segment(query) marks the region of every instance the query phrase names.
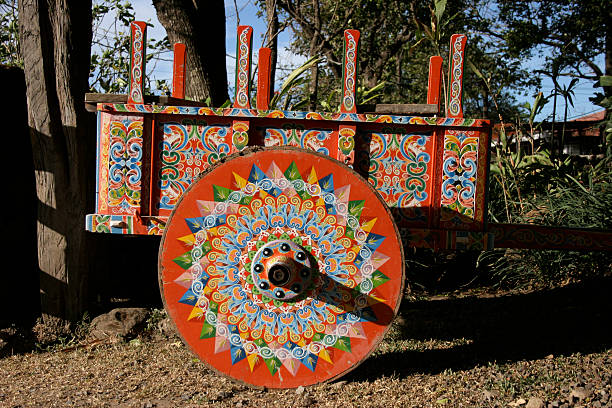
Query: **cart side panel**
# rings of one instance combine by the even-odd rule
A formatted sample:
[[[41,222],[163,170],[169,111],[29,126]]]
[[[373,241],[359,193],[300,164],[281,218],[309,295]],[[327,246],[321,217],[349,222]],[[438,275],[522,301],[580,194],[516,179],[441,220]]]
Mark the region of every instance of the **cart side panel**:
[[[486,129],[446,129],[441,133],[442,142],[438,144],[437,157],[441,161],[437,178],[439,197],[436,208],[439,212],[439,228],[449,230],[465,230],[482,231],[486,222],[487,209],[486,204],[486,194],[488,170],[488,148],[490,141],[490,132]]]
[[[338,125],[324,122],[316,123],[301,121],[292,121],[279,119],[274,121],[264,121],[256,125],[254,129],[258,136],[259,140],[263,141],[263,145],[267,147],[274,146],[293,146],[315,151],[335,158],[337,150],[337,133]]]
[[[143,138],[144,118],[140,116],[111,114],[100,112],[98,139],[98,187],[97,201],[99,213],[134,215],[140,210],[141,203],[143,152]]]
[[[392,209],[397,222],[401,226],[425,227],[429,224],[432,201],[432,187],[434,164],[434,143],[433,130],[413,129],[402,127],[384,126],[374,130],[366,130],[358,132],[356,167],[359,173],[365,176]]]
[[[232,119],[223,117],[191,116],[190,117],[160,116],[156,122],[156,133],[159,141],[157,146],[158,152],[154,165],[155,169],[153,173],[157,178],[153,184],[152,191],[153,198],[151,211],[153,215],[169,216],[181,195],[192,183],[202,173],[236,149],[232,147]]]
[[[143,185],[147,183],[147,155],[148,145],[143,136],[147,133],[145,119],[142,115],[122,114],[99,111],[97,123],[97,157],[96,180],[96,213],[87,215],[86,220],[86,229],[93,232],[101,232],[125,234],[134,234],[147,233],[145,228],[139,223],[134,221],[134,217],[139,217],[142,211],[142,203]]]

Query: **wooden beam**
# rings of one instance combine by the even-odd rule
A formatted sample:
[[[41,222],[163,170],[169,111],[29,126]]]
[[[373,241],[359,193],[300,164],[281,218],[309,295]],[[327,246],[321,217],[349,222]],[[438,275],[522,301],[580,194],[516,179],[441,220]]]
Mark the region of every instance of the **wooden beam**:
[[[130,67],[130,78],[128,96],[128,102],[139,104],[144,103],[144,82],[146,71],[145,72],[146,52],[146,22],[135,21],[130,24],[131,34]]]
[[[438,112],[441,110],[439,109],[440,103],[441,80],[442,76],[442,64],[443,60],[441,56],[430,56],[429,68],[428,87],[427,100],[427,104],[434,104],[438,106]]]
[[[172,93],[172,97],[181,99],[185,99],[185,74],[186,76],[185,62],[186,48],[184,44],[180,43],[175,43],[174,46],[173,73]]]
[[[368,105],[357,105],[357,112],[362,113],[390,114],[397,115],[413,115],[430,116],[438,114],[438,105],[434,104],[370,104]]]
[[[271,80],[271,48],[263,47],[259,49],[258,64],[257,96],[256,106],[258,110],[269,110]]]
[[[346,30],[344,31],[343,86],[341,98],[341,112],[348,113],[356,113],[357,102],[356,99],[357,75],[357,65],[358,49],[360,33],[358,30]]]
[[[235,73],[235,96],[233,106],[235,108],[250,109],[250,84],[251,64],[252,36],[253,30],[251,26],[240,25],[237,30],[236,70]]]
[[[85,107],[87,111],[92,112],[97,111],[97,103],[115,103],[124,104],[128,103],[128,94],[113,94],[91,93],[85,93]],[[206,104],[202,102],[192,101],[169,96],[145,95],[143,103],[148,104],[170,106],[206,106]]]

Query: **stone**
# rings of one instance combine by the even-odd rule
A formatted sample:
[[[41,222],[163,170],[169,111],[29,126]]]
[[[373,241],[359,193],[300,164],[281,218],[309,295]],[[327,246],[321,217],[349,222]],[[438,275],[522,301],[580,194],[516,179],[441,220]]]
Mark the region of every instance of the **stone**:
[[[98,316],[92,320],[88,335],[88,340],[127,339],[131,339],[137,336],[144,327],[149,313],[147,309],[143,308],[116,308],[105,314]]]
[[[569,397],[570,402],[574,401],[576,400],[581,401],[587,398],[589,393],[588,392],[584,387],[579,387],[572,389],[572,390]]]
[[[544,408],[545,406],[544,402],[541,398],[535,397],[531,397],[528,401],[526,407],[527,408]]]
[[[499,396],[499,393],[495,391],[484,390],[483,393],[483,397],[486,399],[484,400],[490,401]]]
[[[305,390],[306,389],[302,386],[300,386],[296,388],[295,393],[299,395],[303,394]]]

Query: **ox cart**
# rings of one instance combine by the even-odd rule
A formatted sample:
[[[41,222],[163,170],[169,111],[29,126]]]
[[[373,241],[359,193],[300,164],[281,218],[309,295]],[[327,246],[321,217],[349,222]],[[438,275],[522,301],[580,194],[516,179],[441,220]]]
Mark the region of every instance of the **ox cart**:
[[[605,249],[612,247],[610,234],[573,229],[487,223],[487,190],[492,126],[488,120],[463,118],[462,87],[465,35],[452,35],[450,47],[447,111],[440,112],[441,56],[431,57],[426,105],[376,105],[364,113],[356,102],[358,30],[346,30],[340,112],[336,113],[270,110],[270,50],[259,49],[256,109],[251,107],[251,26],[238,26],[234,106],[214,109],[184,99],[185,49],[180,43],[175,46],[172,96],[152,97],[143,94],[146,24],[133,22],[129,93],[123,96],[87,94],[86,105],[97,112],[97,167],[96,212],[86,216],[87,231],[117,234],[163,235],[159,253],[159,284],[164,304],[185,343],[207,366],[234,379],[255,386],[289,388],[333,380],[354,368],[374,350],[390,325],[398,309],[404,285],[404,246],[438,249],[490,249],[494,247]]]

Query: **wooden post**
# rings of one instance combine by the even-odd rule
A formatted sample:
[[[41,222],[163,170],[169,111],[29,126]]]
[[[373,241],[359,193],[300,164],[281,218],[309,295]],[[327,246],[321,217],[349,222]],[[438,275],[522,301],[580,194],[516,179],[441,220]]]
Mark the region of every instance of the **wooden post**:
[[[356,98],[357,64],[358,48],[360,33],[358,30],[344,30],[344,37],[343,70],[343,87],[341,108],[341,112],[346,113],[356,113],[356,107],[357,103]]]
[[[449,65],[449,97],[446,112],[447,110],[447,117],[456,118],[463,118],[462,101],[462,92],[463,70],[464,55],[467,38],[465,35],[459,34],[454,34],[451,38],[450,46]]]
[[[145,72],[146,50],[146,22],[135,21],[131,23],[131,40],[130,63],[130,79],[128,97],[128,103],[140,104],[144,103],[144,80]]]
[[[251,42],[253,29],[249,26],[239,26],[237,32],[236,70],[235,79],[235,98],[233,106],[235,108],[250,109],[250,85],[251,63]]]
[[[173,80],[172,97],[176,98],[185,99],[185,76],[186,72],[185,67],[185,62],[186,48],[184,44],[180,43],[175,43],[174,46],[173,74]]]
[[[441,56],[430,56],[429,69],[428,87],[427,100],[427,104],[434,104],[438,106],[438,114],[440,111],[440,95],[442,71],[442,64],[443,60]]]
[[[271,80],[271,48],[264,47],[259,49],[258,66],[257,100],[257,110],[269,110]]]

